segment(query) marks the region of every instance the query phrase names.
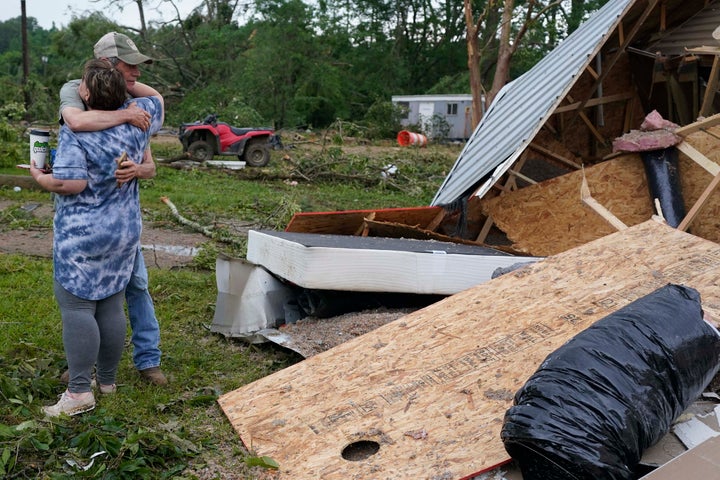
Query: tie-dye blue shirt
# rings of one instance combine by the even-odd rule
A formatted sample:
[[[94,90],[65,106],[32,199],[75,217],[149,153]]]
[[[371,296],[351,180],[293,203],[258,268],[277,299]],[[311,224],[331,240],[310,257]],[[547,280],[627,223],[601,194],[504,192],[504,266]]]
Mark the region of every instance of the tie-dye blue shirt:
[[[133,268],[134,258],[139,247],[142,226],[137,178],[119,187],[114,176],[117,165],[115,160],[125,151],[131,161],[141,163],[151,135],[161,128],[162,106],[155,96],[129,99],[122,108],[126,108],[132,101],[151,114],[151,127],[145,131],[126,123],[105,130],[93,132],[74,132],[65,125],[60,126],[58,147],[52,173],[54,178],[64,180],[87,180],[87,187],[79,194],[56,196],[56,210],[54,220],[53,262],[55,279],[73,295],[88,300],[104,299],[122,290],[128,284]]]

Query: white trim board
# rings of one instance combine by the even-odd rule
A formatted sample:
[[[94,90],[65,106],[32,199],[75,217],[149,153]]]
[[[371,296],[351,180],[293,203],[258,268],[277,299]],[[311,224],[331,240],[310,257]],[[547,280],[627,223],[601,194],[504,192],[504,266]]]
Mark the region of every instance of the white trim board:
[[[250,230],[248,236],[247,260],[263,267],[274,274],[301,287],[311,289],[369,292],[392,292],[451,295],[489,280],[496,268],[506,268],[518,263],[533,262],[541,259],[537,257],[514,256],[491,248],[430,240],[398,239],[389,238]]]

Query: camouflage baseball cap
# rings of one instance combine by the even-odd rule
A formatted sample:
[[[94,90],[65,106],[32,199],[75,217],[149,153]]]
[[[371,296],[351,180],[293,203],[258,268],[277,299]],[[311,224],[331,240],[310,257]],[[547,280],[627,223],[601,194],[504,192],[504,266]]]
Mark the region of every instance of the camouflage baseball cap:
[[[132,40],[127,36],[123,34],[115,32],[111,32],[106,34],[98,40],[94,47],[94,54],[95,58],[105,58],[116,57],[130,65],[137,65],[143,63],[152,63],[153,59],[139,52],[138,48]]]

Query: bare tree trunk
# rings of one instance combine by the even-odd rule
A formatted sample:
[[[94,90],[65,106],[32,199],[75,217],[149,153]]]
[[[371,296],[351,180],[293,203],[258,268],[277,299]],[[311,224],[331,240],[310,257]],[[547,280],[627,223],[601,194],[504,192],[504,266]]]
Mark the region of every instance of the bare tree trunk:
[[[510,44],[511,24],[512,16],[514,8],[514,0],[503,0],[503,7],[498,55],[496,67],[491,88],[486,95],[486,101],[488,105],[491,104],[497,94],[500,90],[507,82],[509,78],[510,66],[511,60],[515,50],[515,46]]]
[[[23,66],[23,73],[22,82],[23,86],[25,107],[26,111],[29,110],[31,102],[30,94],[28,89],[29,71],[29,46],[27,32],[27,25],[26,2],[25,0],[21,0],[21,30]]]
[[[146,35],[147,33],[147,29],[144,12],[143,0],[135,0],[136,5],[137,4],[140,21],[140,36],[145,40],[147,39]]]
[[[475,23],[472,10],[471,0],[464,0],[464,10],[467,29],[466,38],[468,54],[468,64],[470,83],[472,98],[472,129],[474,130],[480,121],[483,109],[482,100],[483,88],[480,68],[481,54],[479,44],[479,27]]]
[[[512,21],[515,8],[515,0],[502,0],[502,6],[498,52],[492,84],[490,89],[485,92],[484,104],[486,108],[492,103],[499,92],[510,79],[510,69],[512,58],[526,33],[538,20],[540,16],[561,4],[561,0],[554,0],[544,5],[536,0],[528,0],[525,10],[525,19],[512,39]],[[473,21],[471,0],[464,0],[464,5],[467,28],[468,63],[473,101],[473,130],[477,125],[482,115],[481,102],[483,90],[480,66],[482,51],[479,47],[479,32],[483,21],[488,22],[494,17],[493,12],[498,6],[500,0],[488,0],[486,9],[477,21]],[[538,6],[540,11],[534,13]],[[487,24],[485,28],[493,26]]]

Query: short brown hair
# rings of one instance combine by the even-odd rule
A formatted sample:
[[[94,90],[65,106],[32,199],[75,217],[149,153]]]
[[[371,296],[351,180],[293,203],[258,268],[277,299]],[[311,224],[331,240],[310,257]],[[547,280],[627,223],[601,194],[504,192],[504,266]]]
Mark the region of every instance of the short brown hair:
[[[100,110],[116,110],[123,105],[127,97],[127,87],[123,74],[108,61],[103,59],[93,59],[86,62],[82,78],[88,91],[89,96],[86,102],[90,108]]]

